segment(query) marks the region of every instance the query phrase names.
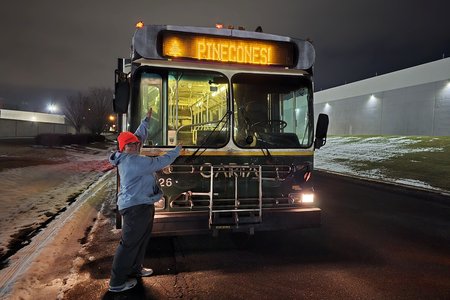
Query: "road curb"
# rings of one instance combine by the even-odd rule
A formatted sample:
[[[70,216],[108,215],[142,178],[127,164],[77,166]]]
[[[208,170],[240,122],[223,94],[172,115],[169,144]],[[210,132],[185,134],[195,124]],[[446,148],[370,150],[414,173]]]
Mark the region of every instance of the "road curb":
[[[17,253],[10,257],[10,265],[0,271],[0,300],[7,296],[11,291],[17,280],[26,272],[33,262],[35,258],[39,256],[42,250],[53,240],[55,236],[67,222],[71,220],[75,213],[105,184],[113,171],[111,170],[102,175],[93,183],[80,195],[76,199],[73,204],[68,206],[64,212],[58,216],[36,235],[32,239],[30,244],[17,251]],[[14,259],[16,255],[25,258],[21,260]]]

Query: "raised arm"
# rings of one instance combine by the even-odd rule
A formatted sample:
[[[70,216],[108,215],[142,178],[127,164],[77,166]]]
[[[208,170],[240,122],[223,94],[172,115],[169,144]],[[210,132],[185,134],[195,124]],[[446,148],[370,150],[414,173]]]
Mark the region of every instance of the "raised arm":
[[[148,134],[148,127],[151,119],[152,113],[152,108],[150,108],[147,112],[146,116],[141,122],[134,134],[138,137],[141,142],[142,143],[143,143],[147,140]]]

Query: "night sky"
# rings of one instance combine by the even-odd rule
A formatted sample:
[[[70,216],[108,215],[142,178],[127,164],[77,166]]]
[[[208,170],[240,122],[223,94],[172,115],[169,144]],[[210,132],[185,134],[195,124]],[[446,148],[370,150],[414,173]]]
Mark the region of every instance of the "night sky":
[[[42,0],[38,1],[10,1],[3,3],[0,12],[0,106],[15,103],[30,109],[42,110],[49,101],[58,102],[63,100],[70,94],[86,90],[91,87],[113,87],[114,71],[118,57],[128,57],[135,23],[140,20],[147,24],[165,24],[212,27],[217,23],[228,25],[243,26],[250,31],[261,25],[264,32],[312,40],[316,48],[315,87],[317,91],[433,61],[450,56],[450,0],[444,0],[352,0],[348,1],[320,0],[270,0],[240,1],[232,0],[199,0],[195,1],[169,0],[141,0],[125,1],[109,0],[79,1]]]

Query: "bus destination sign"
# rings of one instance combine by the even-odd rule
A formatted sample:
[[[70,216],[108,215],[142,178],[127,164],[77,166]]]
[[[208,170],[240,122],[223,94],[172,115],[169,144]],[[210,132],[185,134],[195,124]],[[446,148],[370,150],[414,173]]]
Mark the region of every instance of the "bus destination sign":
[[[294,64],[294,57],[295,53],[293,44],[286,42],[257,40],[232,37],[228,37],[194,34],[182,32],[165,31],[161,33],[162,43],[162,56],[169,58],[182,58],[198,60],[245,64],[275,66],[292,67]]]

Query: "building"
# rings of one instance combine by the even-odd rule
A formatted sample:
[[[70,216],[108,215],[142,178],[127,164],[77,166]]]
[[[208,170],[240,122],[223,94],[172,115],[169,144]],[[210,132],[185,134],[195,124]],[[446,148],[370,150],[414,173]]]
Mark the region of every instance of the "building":
[[[46,133],[58,133],[63,134],[70,133],[74,133],[73,127],[65,123],[65,115],[48,114],[44,113],[20,111],[16,110],[0,109],[0,138],[27,138],[34,137],[39,134]]]
[[[329,135],[414,135],[437,136],[450,136],[450,57],[441,60],[382,75],[322,91],[315,93],[315,102],[314,107],[316,118],[319,113],[328,113],[330,120]]]

